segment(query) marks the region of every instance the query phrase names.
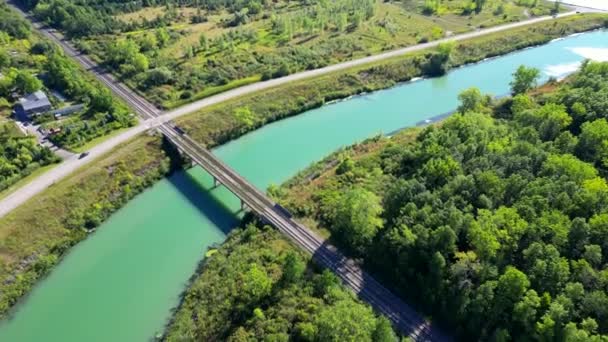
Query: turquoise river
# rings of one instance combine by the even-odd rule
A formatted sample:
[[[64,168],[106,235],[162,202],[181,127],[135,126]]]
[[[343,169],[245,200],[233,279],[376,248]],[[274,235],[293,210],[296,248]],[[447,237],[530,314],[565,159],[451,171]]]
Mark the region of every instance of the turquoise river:
[[[186,172],[180,172],[159,182],[137,197],[116,213],[85,241],[76,246],[54,270],[20,303],[11,317],[0,325],[0,341],[148,341],[162,331],[188,281],[208,247],[222,242],[227,234],[238,222],[239,201],[223,188],[210,189],[212,181],[200,168],[196,167]],[[264,127],[216,149],[216,154],[262,190],[272,183],[281,183],[310,164],[342,146],[348,145],[379,133],[389,133],[451,111],[456,107],[458,92],[475,85],[484,92],[499,95],[508,94],[511,75],[519,65],[524,64],[542,69],[545,81],[550,76],[559,77],[575,70],[584,58],[605,58],[608,54],[608,31],[598,31],[565,38],[540,46],[453,70],[445,77],[416,81],[328,105]]]

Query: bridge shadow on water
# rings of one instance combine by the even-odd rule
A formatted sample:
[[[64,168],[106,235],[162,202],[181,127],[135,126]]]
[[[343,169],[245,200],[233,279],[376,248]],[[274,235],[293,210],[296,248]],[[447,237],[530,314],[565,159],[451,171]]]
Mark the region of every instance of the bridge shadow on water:
[[[168,177],[168,181],[194,206],[208,219],[223,232],[227,234],[240,224],[239,210],[235,211],[230,208],[224,203],[212,194],[214,187],[206,187],[195,177],[186,171],[179,171]]]

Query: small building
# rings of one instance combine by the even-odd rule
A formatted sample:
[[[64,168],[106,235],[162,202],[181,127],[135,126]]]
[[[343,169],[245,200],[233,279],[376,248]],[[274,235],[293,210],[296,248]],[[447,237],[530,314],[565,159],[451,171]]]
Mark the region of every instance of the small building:
[[[48,98],[44,92],[40,91],[35,92],[27,95],[19,100],[19,103],[15,106],[15,110],[17,117],[24,121],[30,119],[34,116],[47,112],[53,108]]]
[[[78,105],[74,105],[58,109],[49,112],[56,118],[54,119],[59,119],[62,117],[70,115],[84,110],[85,106],[84,104],[76,104]]]

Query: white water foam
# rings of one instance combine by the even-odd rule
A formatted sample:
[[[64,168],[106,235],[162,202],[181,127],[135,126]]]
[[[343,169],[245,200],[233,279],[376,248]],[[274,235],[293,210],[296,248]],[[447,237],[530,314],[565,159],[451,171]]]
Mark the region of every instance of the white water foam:
[[[578,70],[581,64],[580,62],[575,62],[571,63],[567,63],[547,66],[543,71],[547,76],[558,78],[561,78]]]
[[[608,62],[608,48],[580,47],[567,48],[574,53],[586,59],[601,62]],[[546,66],[543,71],[547,76],[554,77],[559,79],[564,77],[578,70],[582,62],[572,62],[570,63],[566,63]]]
[[[600,62],[608,62],[608,48],[604,48],[582,47],[577,47],[575,48],[569,48],[569,50],[587,59]]]

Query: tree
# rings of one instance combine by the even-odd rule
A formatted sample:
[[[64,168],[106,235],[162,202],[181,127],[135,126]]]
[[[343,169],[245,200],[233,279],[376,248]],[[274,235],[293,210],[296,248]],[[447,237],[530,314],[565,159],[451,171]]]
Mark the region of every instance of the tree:
[[[138,53],[134,56],[133,61],[133,65],[137,73],[138,72],[139,73],[147,71],[149,67],[149,63],[148,59],[145,55],[141,53]]]
[[[152,34],[148,32],[139,40],[139,44],[141,47],[141,51],[153,51],[157,49],[158,45],[158,41],[156,35]]]
[[[448,70],[450,66],[451,54],[456,44],[452,41],[447,42],[443,42],[438,45],[436,51],[427,55],[428,63],[425,69],[426,73],[432,76],[439,76],[445,74]]]
[[[481,12],[485,3],[485,0],[475,0],[475,10],[477,13]]]
[[[317,341],[332,341],[336,342],[347,341],[371,341],[371,339],[376,327],[376,320],[373,313],[369,307],[357,306],[353,306],[348,301],[342,300],[333,305],[323,308],[316,318],[315,322],[318,330],[317,337]]]
[[[170,39],[170,36],[168,32],[165,28],[161,28],[156,31],[156,35],[158,43],[161,48],[166,46],[168,43]]]
[[[482,110],[485,105],[487,105],[487,98],[482,95],[480,90],[476,87],[472,87],[461,92],[458,97],[460,104],[457,111],[461,113],[472,112],[478,112]]]
[[[574,156],[569,154],[559,155],[551,154],[547,159],[543,165],[543,173],[553,177],[571,180],[581,185],[586,180],[594,179],[598,175],[598,171],[592,164],[584,162]]]
[[[199,42],[200,50],[204,52],[205,51],[207,50],[208,46],[208,41],[206,35],[203,33],[201,33],[199,37]]]
[[[392,328],[390,321],[386,317],[382,316],[377,319],[376,326],[372,335],[372,341],[377,342],[397,342],[398,338]]]
[[[423,11],[424,14],[430,15],[438,12],[440,5],[440,0],[425,0]]]
[[[523,298],[515,305],[513,313],[514,319],[524,326],[526,329],[528,334],[534,333],[534,324],[537,320],[538,312],[540,308],[541,304],[541,300],[536,291],[534,290],[528,290]]]
[[[234,114],[239,123],[246,127],[250,127],[254,125],[255,121],[255,116],[248,107],[240,107],[235,110],[235,114]]]
[[[0,48],[0,68],[4,68],[10,66],[11,62],[11,60],[9,54],[4,49]]]
[[[296,334],[299,340],[307,342],[313,342],[315,341],[315,337],[317,333],[317,328],[313,323],[307,322],[301,322],[296,325]]]
[[[331,289],[339,284],[339,280],[336,275],[329,270],[325,268],[322,273],[318,275],[314,278],[314,292],[316,296],[322,297],[326,295]]]
[[[526,275],[515,267],[508,266],[503,274],[499,277],[497,285],[497,300],[496,302],[498,311],[508,315],[512,312],[514,305],[520,301],[530,285],[530,283]]]
[[[558,14],[560,12],[561,8],[561,0],[555,0],[554,5],[554,7],[552,9],[552,14]]]
[[[551,294],[555,294],[559,292],[569,279],[570,271],[568,260],[560,255],[556,247],[552,245],[548,245],[538,242],[534,242],[528,248],[523,251],[525,266],[525,270],[533,285],[540,293],[547,292]]]
[[[255,302],[261,299],[270,294],[272,286],[272,279],[268,275],[265,270],[259,267],[258,264],[251,264],[248,272],[244,275],[243,284],[243,291],[251,300]]]
[[[124,39],[110,45],[108,49],[108,54],[107,59],[112,66],[117,67],[123,64],[128,63],[132,63],[136,56],[139,52],[139,46],[132,40],[128,39]]]
[[[536,68],[529,68],[521,64],[513,75],[513,79],[510,84],[511,86],[511,90],[513,95],[521,94],[526,92],[535,87],[540,76],[540,71]]]
[[[113,101],[112,95],[108,89],[104,87],[101,87],[92,94],[91,99],[90,105],[95,111],[103,113],[105,112],[109,112],[113,106]]]
[[[272,76],[275,78],[286,76],[290,74],[291,72],[289,65],[285,62],[282,62],[278,69],[274,72]]]
[[[194,48],[191,46],[186,46],[184,49],[184,57],[188,59],[190,59],[194,57]]]
[[[527,222],[521,218],[515,209],[502,206],[494,212],[483,209],[479,210],[477,221],[473,222],[468,234],[470,242],[479,257],[483,260],[496,260],[500,263],[509,260],[504,258],[514,252],[517,248],[519,241],[524,234],[528,226]]]
[[[37,78],[29,73],[25,71],[19,71],[15,79],[15,85],[21,92],[26,93],[32,93],[42,88],[42,82]]]
[[[348,17],[346,13],[341,13],[337,15],[336,23],[337,29],[340,32],[344,32],[346,29],[348,25]]]
[[[442,157],[432,158],[422,166],[421,173],[424,174],[428,181],[432,184],[445,184],[451,178],[455,176],[461,172],[461,167],[459,163],[455,159],[450,156]]]
[[[358,251],[361,252],[369,245],[374,237],[383,225],[382,219],[380,217],[382,210],[379,197],[373,193],[362,188],[356,187],[346,192],[340,199],[337,205],[334,226],[337,232],[352,246]]]
[[[552,103],[548,103],[538,108],[520,111],[515,114],[515,119],[524,125],[532,126],[537,129],[542,140],[546,141],[553,140],[566,128],[572,123],[573,119],[566,111],[565,106]]]
[[[587,260],[591,265],[596,266],[596,267],[601,266],[602,258],[602,251],[601,246],[597,245],[588,245],[584,247],[585,249],[583,256],[585,260]]]
[[[295,252],[289,252],[286,257],[284,262],[282,280],[288,283],[292,283],[298,281],[302,276],[306,266],[299,258]]]
[[[173,79],[173,74],[168,68],[164,67],[160,67],[158,68],[152,69],[146,72],[146,84],[153,86],[165,84],[169,83]]]
[[[526,110],[533,109],[536,105],[532,98],[526,94],[518,94],[512,98],[511,109],[511,113],[515,116],[521,114]]]
[[[577,155],[586,160],[592,161],[608,167],[608,121],[603,118],[597,120],[583,123],[581,127],[581,133],[579,136],[579,142],[576,149]]]

